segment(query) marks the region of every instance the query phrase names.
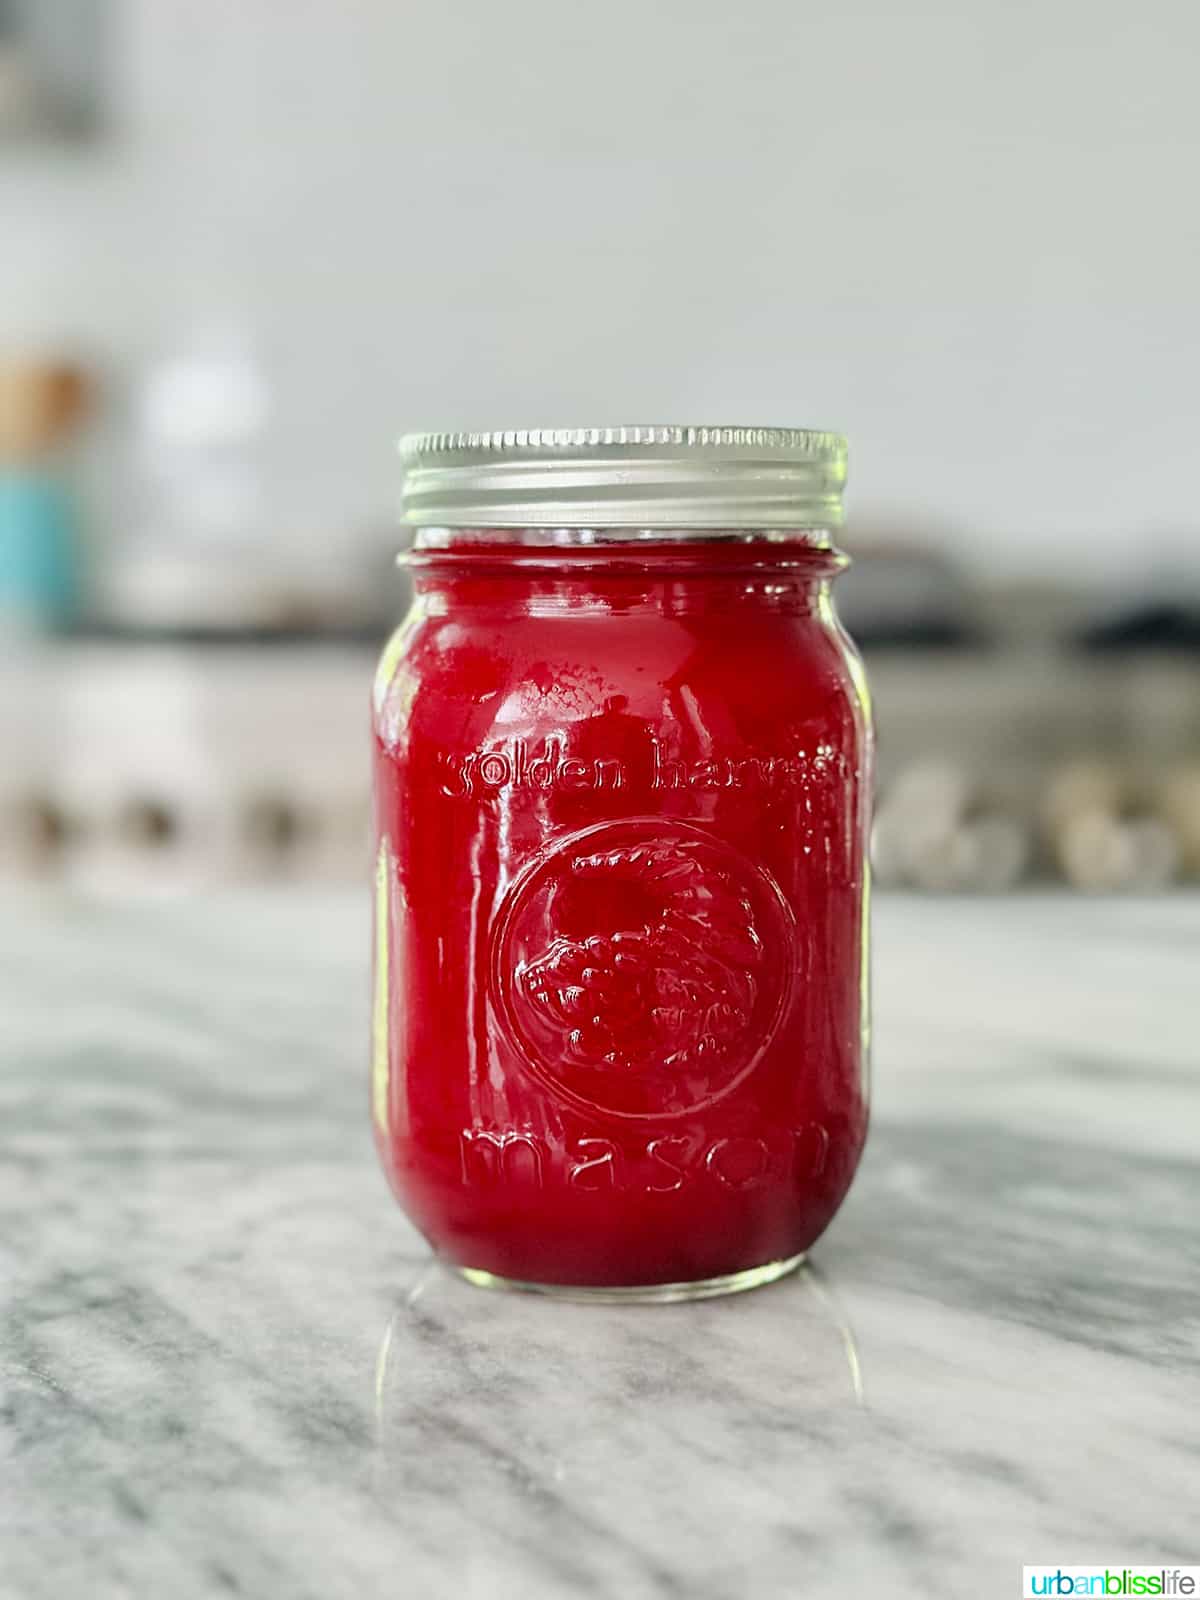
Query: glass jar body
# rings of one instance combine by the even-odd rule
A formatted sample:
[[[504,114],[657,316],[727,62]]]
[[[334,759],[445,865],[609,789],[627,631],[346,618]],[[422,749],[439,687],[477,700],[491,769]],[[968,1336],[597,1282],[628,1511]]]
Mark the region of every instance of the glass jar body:
[[[577,1290],[700,1293],[762,1281],[801,1256],[834,1216],[856,1169],[866,1131],[869,714],[859,660],[835,617],[829,589],[837,558],[810,537],[607,541],[550,548],[494,531],[459,534],[414,558],[414,605],[382,656],[374,697],[376,857],[373,1115],[381,1160],[402,1207],[443,1257],[475,1276]]]

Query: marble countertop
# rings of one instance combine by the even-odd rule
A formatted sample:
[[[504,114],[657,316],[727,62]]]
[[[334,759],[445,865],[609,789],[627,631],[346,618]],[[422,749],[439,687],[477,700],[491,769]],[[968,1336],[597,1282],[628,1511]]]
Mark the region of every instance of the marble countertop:
[[[10,898],[0,923],[0,1595],[8,1597],[314,1597],[693,1597],[1018,1595],[1023,1562],[1200,1562],[1200,1299],[1197,1012],[1200,900],[880,901],[876,919],[876,1114],[868,1156],[849,1203],[800,1276],[750,1295],[682,1307],[562,1305],[471,1289],[437,1270],[384,1191],[366,1117],[366,905],[348,897],[277,893],[117,905]]]

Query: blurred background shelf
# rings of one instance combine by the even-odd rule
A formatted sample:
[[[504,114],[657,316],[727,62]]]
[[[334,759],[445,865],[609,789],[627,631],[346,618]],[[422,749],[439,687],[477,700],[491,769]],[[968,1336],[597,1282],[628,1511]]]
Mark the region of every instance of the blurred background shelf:
[[[110,629],[13,653],[2,676],[0,716],[8,734],[0,792],[0,874],[54,878],[87,885],[137,883],[166,887],[231,879],[351,880],[367,869],[367,701],[380,634],[365,627],[309,637],[294,631],[123,635]],[[878,647],[867,650],[880,737],[880,798],[873,844],[878,882],[940,891],[1000,891],[1047,878],[1083,889],[1156,889],[1200,875],[1200,701],[1195,660],[1174,652],[1086,653],[1045,642],[1019,650],[993,638],[987,645]]]

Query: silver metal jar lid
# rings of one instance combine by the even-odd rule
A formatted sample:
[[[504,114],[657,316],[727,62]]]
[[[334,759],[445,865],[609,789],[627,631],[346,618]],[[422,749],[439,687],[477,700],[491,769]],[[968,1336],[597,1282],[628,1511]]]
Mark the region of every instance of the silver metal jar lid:
[[[406,522],[421,527],[518,527],[767,528],[834,527],[841,524],[847,448],[842,435],[802,429],[647,425],[592,428],[412,434],[399,442],[404,468],[402,515]]]

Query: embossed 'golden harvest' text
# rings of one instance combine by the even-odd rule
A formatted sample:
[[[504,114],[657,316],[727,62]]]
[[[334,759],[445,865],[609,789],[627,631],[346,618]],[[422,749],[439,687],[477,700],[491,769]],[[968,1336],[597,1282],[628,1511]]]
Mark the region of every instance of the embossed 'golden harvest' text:
[[[536,743],[520,738],[461,754],[438,752],[442,793],[453,799],[486,798],[521,788],[549,792],[618,792],[631,786],[630,766],[621,758],[568,756],[566,737],[555,733]],[[641,776],[641,785],[653,791],[754,789],[772,786],[808,788],[830,778],[846,776],[846,757],[830,746],[818,745],[814,751],[778,756],[711,756],[690,760],[666,757],[658,738],[650,737],[650,772]]]

